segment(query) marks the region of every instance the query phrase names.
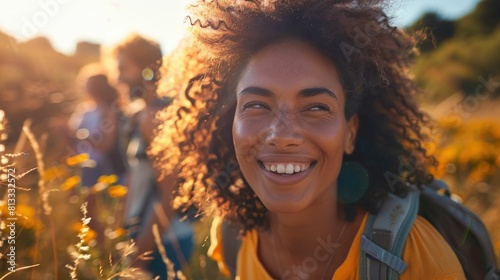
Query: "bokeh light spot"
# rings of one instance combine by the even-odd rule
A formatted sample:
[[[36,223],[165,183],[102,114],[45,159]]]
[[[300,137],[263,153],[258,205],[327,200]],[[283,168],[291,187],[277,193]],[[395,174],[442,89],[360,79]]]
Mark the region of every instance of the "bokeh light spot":
[[[84,128],[81,128],[76,131],[76,137],[81,140],[85,139],[90,135],[89,130]]]
[[[154,78],[154,74],[153,70],[149,68],[145,68],[142,72],[142,76],[144,80],[149,81],[150,81]]]
[[[449,173],[454,173],[456,170],[456,165],[451,163],[450,163],[448,164],[447,164],[446,168],[446,172]]]

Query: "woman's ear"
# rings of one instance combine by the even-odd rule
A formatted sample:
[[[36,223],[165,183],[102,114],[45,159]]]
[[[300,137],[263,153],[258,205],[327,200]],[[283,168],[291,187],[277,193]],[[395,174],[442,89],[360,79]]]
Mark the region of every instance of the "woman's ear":
[[[359,125],[359,118],[357,114],[354,114],[347,122],[347,128],[344,141],[344,152],[347,154],[352,154],[354,151],[355,147],[356,137]]]

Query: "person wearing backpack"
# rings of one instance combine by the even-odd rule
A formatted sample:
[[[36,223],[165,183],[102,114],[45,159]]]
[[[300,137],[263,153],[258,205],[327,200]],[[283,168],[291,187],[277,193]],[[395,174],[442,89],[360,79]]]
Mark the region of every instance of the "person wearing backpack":
[[[108,78],[102,66],[97,63],[91,63],[81,68],[76,84],[78,89],[84,89],[87,96],[85,102],[81,102],[67,123],[58,125],[69,140],[68,157],[86,153],[89,159],[81,165],[80,175],[82,187],[90,190],[97,184],[102,177],[112,175],[117,177],[117,184],[124,184],[127,171],[124,143],[120,136],[124,124],[127,120],[122,108],[121,99],[117,89],[109,83]],[[107,225],[97,216],[103,205],[109,202],[101,199],[91,190],[87,198],[89,215],[92,219],[89,226],[97,233],[96,239],[98,246],[104,246],[106,229]]]
[[[146,252],[152,251],[150,258],[140,258],[134,262],[134,266],[150,273],[159,279],[169,279],[166,265],[163,261],[160,248],[156,245],[152,229],[156,223],[167,256],[173,264],[173,269],[178,270],[188,265],[193,250],[193,231],[190,221],[182,220],[178,213],[170,207],[171,193],[174,188],[175,174],[168,176],[161,176],[161,170],[153,165],[153,158],[148,153],[150,142],[154,137],[156,128],[159,124],[155,119],[155,114],[169,106],[173,99],[158,97],[157,88],[163,58],[161,49],[158,43],[137,34],[131,34],[114,49],[118,65],[119,81],[128,87],[131,103],[128,107],[137,109],[131,113],[127,127],[127,134],[128,138],[127,153],[130,173],[127,184],[129,188],[124,213],[124,226],[136,243],[136,251],[131,260]]]
[[[427,218],[432,215],[418,215],[421,203],[433,203],[424,191],[434,184],[430,170],[437,162],[424,148],[429,139],[430,119],[417,107],[414,97],[419,90],[408,75],[408,67],[415,54],[415,39],[390,24],[389,17],[383,12],[383,1],[321,1],[316,0],[262,1],[200,1],[190,7],[191,15],[187,17],[201,53],[207,57],[207,71],[193,77],[185,92],[187,102],[174,111],[176,120],[173,130],[174,148],[164,151],[163,160],[180,166],[176,205],[180,208],[193,206],[215,215],[211,230],[210,257],[218,262],[221,271],[237,279],[466,279],[465,270],[453,248]],[[470,279],[495,277],[496,267],[484,267]],[[469,235],[455,233],[466,241]]]

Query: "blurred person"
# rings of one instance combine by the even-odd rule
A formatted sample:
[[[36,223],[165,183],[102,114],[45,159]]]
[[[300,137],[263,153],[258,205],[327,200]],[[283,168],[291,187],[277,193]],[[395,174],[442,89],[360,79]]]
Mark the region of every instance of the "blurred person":
[[[127,168],[125,159],[124,144],[120,136],[120,132],[124,125],[126,119],[120,108],[120,97],[117,89],[109,84],[107,76],[101,71],[99,66],[93,64],[83,67],[77,80],[82,83],[89,101],[80,104],[80,108],[75,112],[69,121],[69,128],[73,137],[74,153],[79,154],[89,154],[89,160],[83,163],[81,174],[81,185],[90,188],[94,186],[102,175],[116,175],[118,179],[117,183],[124,184]],[[102,244],[104,236],[104,226],[99,223],[97,216],[99,207],[96,203],[96,197],[90,192],[88,200],[88,206],[89,216],[93,218],[90,225],[98,234],[97,239],[98,243]]]
[[[148,270],[155,276],[159,275],[162,279],[166,279],[166,269],[156,248],[152,231],[152,224],[158,224],[168,258],[173,262],[176,271],[186,264],[192,253],[193,241],[193,232],[188,221],[180,222],[179,217],[171,208],[171,199],[175,186],[175,179],[172,174],[160,179],[160,170],[155,169],[147,153],[148,147],[158,124],[155,120],[155,114],[169,105],[172,99],[167,98],[159,98],[156,93],[159,76],[159,70],[162,60],[162,55],[159,44],[137,35],[132,35],[116,47],[115,52],[118,63],[119,81],[128,86],[131,102],[131,109],[136,111],[132,112],[128,127],[128,133],[129,141],[127,151],[130,169],[129,190],[125,210],[125,224],[130,233],[131,237],[135,238],[138,249],[138,254],[148,251],[154,250],[153,260],[149,263],[143,260],[139,261],[138,266]]]

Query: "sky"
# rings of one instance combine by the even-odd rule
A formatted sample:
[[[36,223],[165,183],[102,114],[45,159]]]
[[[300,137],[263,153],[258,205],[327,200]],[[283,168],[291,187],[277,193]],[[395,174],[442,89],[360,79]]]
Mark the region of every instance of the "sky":
[[[187,26],[184,20],[186,13],[184,8],[189,1],[185,0],[0,0],[0,31],[9,34],[21,42],[39,36],[47,36],[57,50],[66,54],[72,54],[78,41],[87,41],[97,43],[106,46],[112,46],[124,39],[128,34],[135,32],[156,40],[162,45],[162,49],[166,53],[172,50],[183,35]],[[475,7],[479,0],[395,0],[387,12],[394,17],[393,23],[400,26],[409,25],[427,11],[436,11],[446,18],[452,19],[462,16]]]

